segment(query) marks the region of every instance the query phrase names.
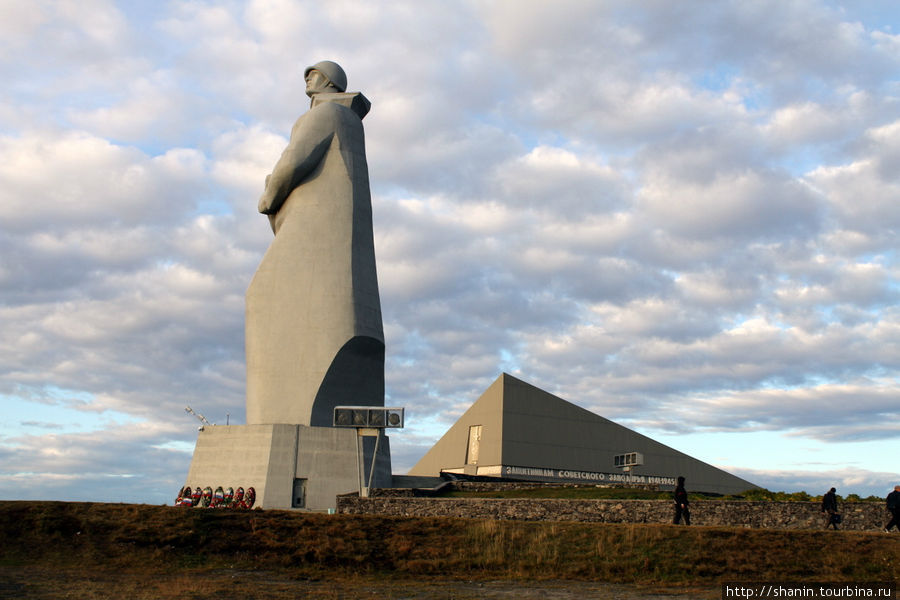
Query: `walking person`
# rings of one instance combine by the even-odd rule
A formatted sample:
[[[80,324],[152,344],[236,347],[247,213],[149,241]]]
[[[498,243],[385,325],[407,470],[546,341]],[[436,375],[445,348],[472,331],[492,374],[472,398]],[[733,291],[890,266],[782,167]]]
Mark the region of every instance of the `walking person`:
[[[836,531],[838,528],[837,526],[840,521],[840,516],[838,513],[838,508],[836,494],[836,488],[833,487],[823,496],[821,512],[825,514],[825,530],[831,525]]]
[[[887,510],[891,515],[891,519],[885,527],[883,531],[888,532],[895,526],[900,530],[900,485],[896,485],[891,493],[889,493],[886,499]]]
[[[688,495],[684,486],[685,479],[682,475],[677,478],[677,485],[674,491],[673,497],[675,505],[675,509],[674,524],[679,525],[683,516],[685,525],[690,525],[690,516]]]

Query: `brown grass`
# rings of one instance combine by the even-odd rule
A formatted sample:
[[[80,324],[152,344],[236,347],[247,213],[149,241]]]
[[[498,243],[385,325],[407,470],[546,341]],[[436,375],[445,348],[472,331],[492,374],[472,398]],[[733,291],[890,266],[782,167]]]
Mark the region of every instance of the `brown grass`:
[[[502,580],[549,580],[594,581],[649,585],[714,587],[723,581],[894,581],[900,571],[900,536],[863,532],[786,531],[661,525],[494,521],[435,518],[401,518],[311,514],[282,511],[231,511],[111,504],[42,502],[0,502],[0,528],[5,542],[0,548],[0,596],[106,598],[112,588],[119,596],[133,598],[205,598],[246,588],[243,597],[254,598],[253,590],[269,589],[263,597],[278,598],[279,586],[296,591],[296,582],[353,581],[415,581],[423,577],[475,581]],[[329,598],[327,585],[315,596]],[[15,595],[24,588],[32,595]]]

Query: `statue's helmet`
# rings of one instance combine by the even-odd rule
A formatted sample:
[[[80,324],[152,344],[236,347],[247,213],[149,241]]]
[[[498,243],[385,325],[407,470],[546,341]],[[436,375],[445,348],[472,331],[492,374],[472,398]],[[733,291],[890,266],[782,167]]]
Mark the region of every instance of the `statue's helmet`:
[[[347,80],[346,75],[342,68],[336,62],[325,60],[306,68],[304,74],[304,78],[308,75],[311,70],[316,70],[323,74],[340,92],[346,92]]]

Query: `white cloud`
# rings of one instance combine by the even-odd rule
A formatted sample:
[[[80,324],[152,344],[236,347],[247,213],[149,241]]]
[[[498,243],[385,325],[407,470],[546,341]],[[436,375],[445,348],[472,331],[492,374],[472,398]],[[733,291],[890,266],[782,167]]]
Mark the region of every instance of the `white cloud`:
[[[116,98],[111,106],[104,106],[84,108],[73,108],[68,113],[70,121],[76,126],[111,139],[122,140],[136,140],[155,137],[164,137],[171,139],[177,135],[177,131],[186,127],[187,123],[178,107],[188,102],[188,97],[171,78],[171,74],[163,71],[159,71],[146,76],[142,76],[129,83],[125,98]]]
[[[171,503],[183,483],[179,465],[189,457],[186,453],[155,446],[175,435],[176,429],[145,424],[112,425],[104,430],[80,434],[63,434],[53,433],[37,436],[28,435],[0,440],[0,462],[5,466],[0,472],[0,486],[4,491],[4,499],[51,499],[74,501],[128,501],[140,503]]]
[[[726,236],[734,240],[750,237],[755,238],[770,239],[787,234],[818,230],[818,199],[799,183],[773,174],[754,172],[720,174],[712,181],[684,183],[673,177],[657,177],[647,182],[640,192],[639,207],[650,223],[687,238],[701,238]]]
[[[499,184],[499,192],[509,204],[519,207],[526,207],[541,213],[545,212],[575,221],[579,221],[586,216],[593,218],[623,206],[627,191],[627,184],[614,169],[589,156],[580,156],[569,150],[541,145],[534,148],[527,154],[499,166],[494,176]]]
[[[15,49],[28,44],[30,37],[47,18],[44,3],[27,0],[11,0],[0,5],[0,26],[1,38],[5,43],[8,49]]]
[[[134,148],[118,146],[104,139],[74,130],[56,135],[30,132],[19,137],[5,136],[0,139],[0,218],[19,229],[31,230],[46,226],[57,231],[59,222],[79,225],[103,223],[107,224],[170,223],[191,212],[204,184],[204,158],[197,150],[173,148],[159,157],[147,157]]]
[[[813,496],[822,495],[832,487],[837,488],[837,493],[843,497],[853,493],[865,498],[871,496],[883,498],[891,491],[899,474],[891,472],[882,472],[856,468],[835,469],[831,468],[822,471],[765,470],[761,469],[730,469],[735,475],[754,482],[761,486],[774,491],[805,491]]]
[[[877,237],[882,247],[891,247],[896,240],[895,230],[900,220],[900,208],[894,200],[900,192],[900,182],[884,178],[880,168],[882,161],[891,161],[890,154],[875,160],[867,158],[840,166],[819,167],[809,174],[808,178],[819,190],[823,190],[829,197],[833,216],[843,228],[858,231],[871,237]],[[893,178],[892,172],[888,177]]]

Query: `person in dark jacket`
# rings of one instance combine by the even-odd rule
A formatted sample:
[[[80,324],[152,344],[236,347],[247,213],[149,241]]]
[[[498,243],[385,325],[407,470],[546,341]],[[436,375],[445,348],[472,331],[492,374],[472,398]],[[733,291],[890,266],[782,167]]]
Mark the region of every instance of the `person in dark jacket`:
[[[673,497],[675,505],[675,509],[674,524],[680,524],[683,515],[685,525],[690,525],[690,516],[688,496],[684,486],[685,479],[682,475],[677,478],[677,485],[674,491]]]
[[[838,508],[836,496],[836,488],[832,487],[823,497],[821,510],[825,517],[825,529],[831,526],[836,530],[838,529],[837,525],[838,521]]]
[[[900,531],[900,485],[896,485],[891,493],[887,496],[886,501],[888,511],[891,515],[891,519],[885,527],[884,531],[889,532],[895,525]]]

